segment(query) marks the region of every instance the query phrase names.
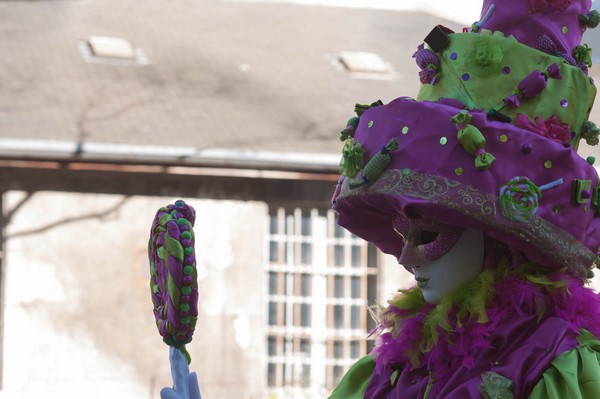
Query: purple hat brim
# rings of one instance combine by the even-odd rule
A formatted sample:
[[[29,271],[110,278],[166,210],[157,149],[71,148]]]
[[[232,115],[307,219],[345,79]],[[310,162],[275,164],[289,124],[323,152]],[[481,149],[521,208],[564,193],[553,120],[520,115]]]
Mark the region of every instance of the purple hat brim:
[[[511,124],[490,120],[484,111],[469,111],[473,117],[471,123],[481,131],[487,142],[485,150],[497,158],[488,169],[480,170],[475,168],[473,155],[466,152],[457,139],[457,129],[450,119],[461,110],[453,106],[431,102],[419,102],[406,98],[399,98],[386,105],[371,108],[362,115],[354,139],[364,147],[366,159],[370,159],[394,137],[399,141],[399,149],[393,152],[389,166],[377,180],[352,190],[346,178],[334,200],[339,216],[338,223],[357,235],[373,243],[383,251],[399,258],[403,245],[392,229],[392,215],[402,213],[412,217],[422,217],[463,227],[480,229],[492,237],[521,251],[531,260],[554,269],[567,269],[573,274],[584,277],[595,260],[600,222],[595,216],[591,197],[582,203],[572,200],[572,188],[575,180],[589,180],[592,188],[598,186],[598,177],[594,168],[584,160],[567,144],[557,142]],[[534,214],[523,220],[514,220],[506,216],[499,203],[500,188],[517,176],[525,176],[538,187],[560,179],[562,183],[543,191]]]

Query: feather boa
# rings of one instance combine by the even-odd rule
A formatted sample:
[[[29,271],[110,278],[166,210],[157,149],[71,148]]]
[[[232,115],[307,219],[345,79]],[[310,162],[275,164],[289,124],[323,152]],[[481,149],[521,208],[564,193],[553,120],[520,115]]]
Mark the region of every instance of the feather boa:
[[[461,365],[471,369],[474,365],[474,354],[480,350],[491,347],[491,337],[498,324],[511,317],[528,316],[537,316],[538,321],[548,317],[558,317],[568,322],[573,331],[579,335],[579,329],[585,329],[600,338],[600,296],[589,288],[583,286],[583,282],[560,271],[552,272],[530,262],[524,263],[515,269],[504,258],[496,268],[484,270],[475,281],[465,285],[456,292],[443,298],[438,305],[429,304],[424,300],[421,290],[417,287],[399,292],[379,314],[379,325],[371,333],[379,336],[373,354],[376,360],[375,373],[380,373],[384,368],[403,363],[410,363],[412,367],[433,370],[436,381],[447,381],[452,370]]]

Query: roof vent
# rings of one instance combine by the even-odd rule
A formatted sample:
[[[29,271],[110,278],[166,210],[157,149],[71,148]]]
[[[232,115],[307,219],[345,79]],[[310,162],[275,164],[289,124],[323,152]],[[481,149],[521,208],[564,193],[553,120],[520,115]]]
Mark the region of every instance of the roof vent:
[[[392,79],[394,76],[394,71],[390,63],[386,62],[377,54],[369,52],[362,52],[344,51],[339,54],[338,59],[342,66],[355,77],[359,78],[382,79]]]
[[[90,36],[88,40],[79,42],[79,48],[82,56],[86,62],[122,65],[145,65],[149,63],[147,58],[141,49],[137,48],[130,42],[122,38],[106,36]]]

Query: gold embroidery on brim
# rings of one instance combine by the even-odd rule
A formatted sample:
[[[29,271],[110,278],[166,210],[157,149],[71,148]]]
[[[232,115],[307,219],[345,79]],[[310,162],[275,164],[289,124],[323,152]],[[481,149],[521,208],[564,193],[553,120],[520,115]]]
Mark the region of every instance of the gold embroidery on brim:
[[[401,170],[393,169],[383,173],[380,178],[371,184],[353,190],[349,189],[347,179],[343,184],[338,200],[343,198],[371,194],[384,194],[401,195],[426,200],[471,217],[494,229],[517,237],[543,251],[547,257],[562,265],[581,278],[586,278],[588,269],[595,260],[595,254],[570,234],[540,217],[534,215],[526,221],[514,221],[503,216],[496,204],[497,198],[491,194],[453,180],[437,176],[413,172],[408,175],[404,175]]]

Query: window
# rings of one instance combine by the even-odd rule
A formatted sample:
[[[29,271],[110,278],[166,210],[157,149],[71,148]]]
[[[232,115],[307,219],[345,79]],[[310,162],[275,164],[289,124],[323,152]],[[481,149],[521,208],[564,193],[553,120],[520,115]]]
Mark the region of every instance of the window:
[[[335,386],[345,371],[359,358],[365,355],[368,350],[365,338],[372,327],[367,308],[375,300],[376,256],[373,247],[337,225],[334,213],[329,210],[286,210],[281,208],[272,211],[270,215],[268,243],[267,286],[265,291],[267,295],[267,384],[273,392],[283,392],[286,397],[301,397],[315,394],[323,396]]]

